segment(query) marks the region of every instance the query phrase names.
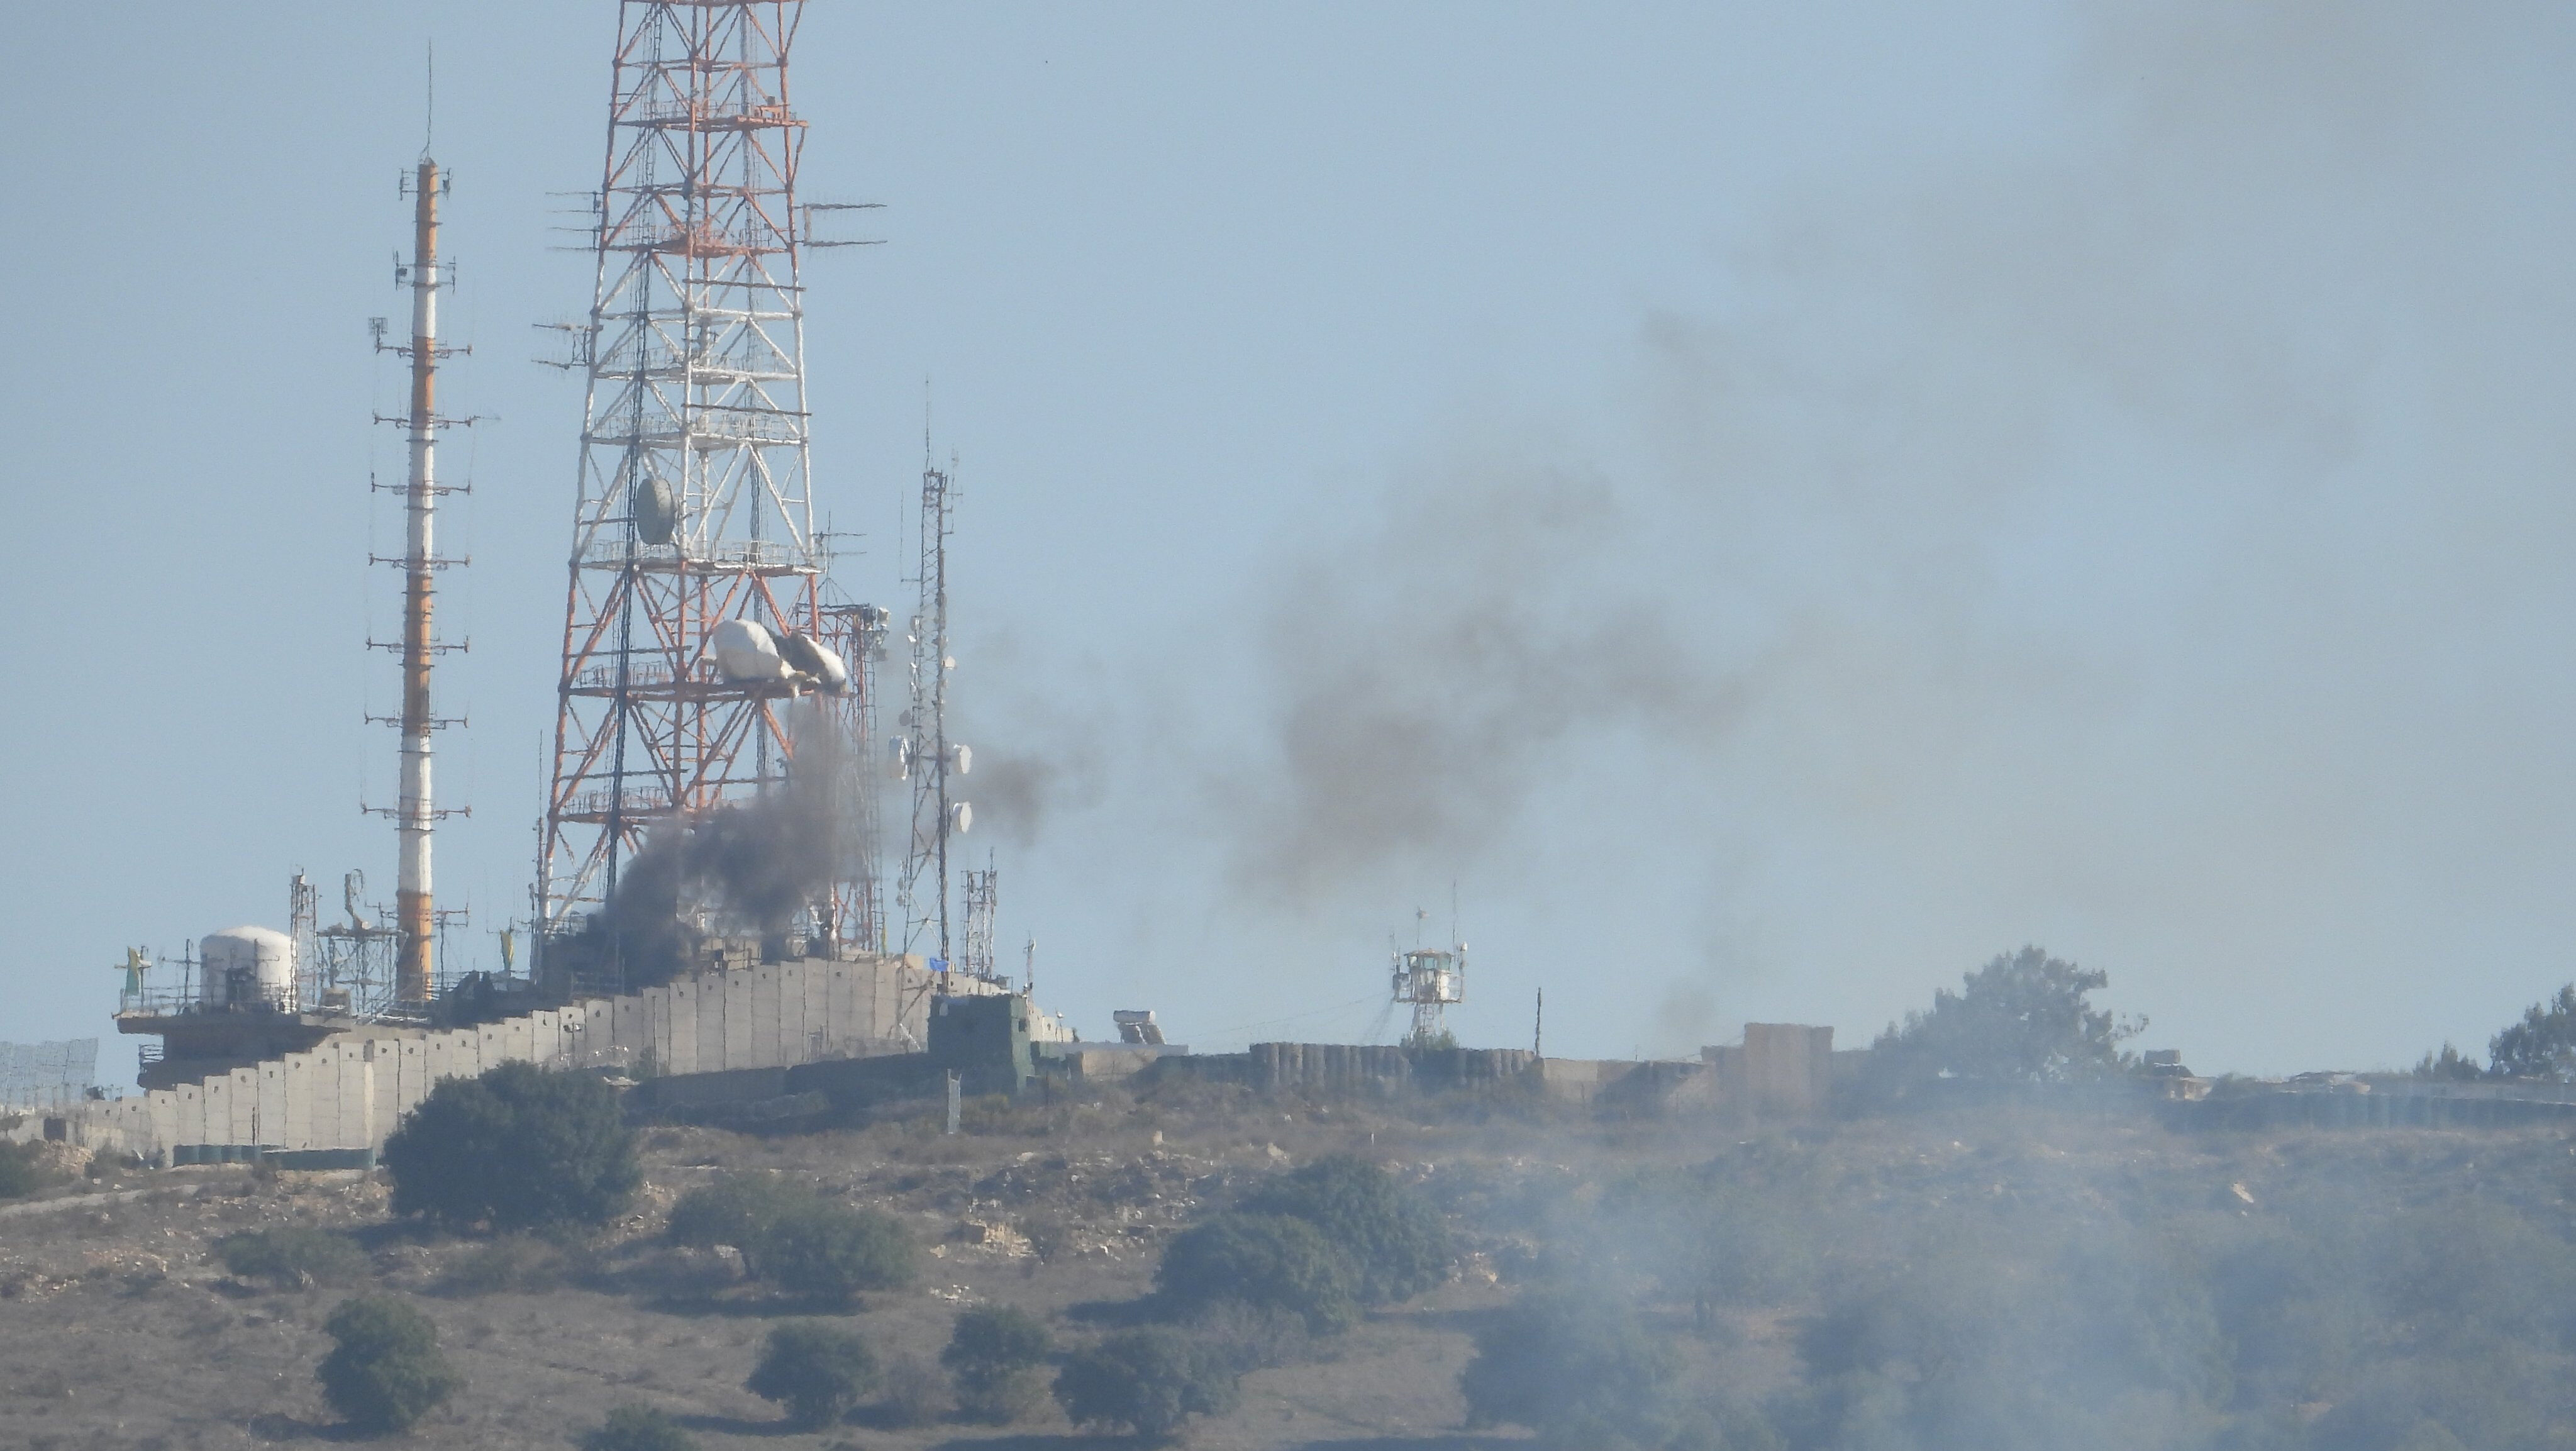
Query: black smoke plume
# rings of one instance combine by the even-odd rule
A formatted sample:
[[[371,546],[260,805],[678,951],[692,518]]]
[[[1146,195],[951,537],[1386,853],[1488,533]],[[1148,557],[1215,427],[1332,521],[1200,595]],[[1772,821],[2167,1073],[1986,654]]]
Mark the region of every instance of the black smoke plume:
[[[663,824],[621,872],[616,887],[577,940],[575,955],[596,970],[615,970],[630,989],[665,982],[686,970],[707,934],[698,924],[703,916],[717,934],[773,940],[786,934],[798,912],[822,902],[855,859],[858,783],[837,734],[817,711],[801,723],[794,766],[784,787],[749,801]]]

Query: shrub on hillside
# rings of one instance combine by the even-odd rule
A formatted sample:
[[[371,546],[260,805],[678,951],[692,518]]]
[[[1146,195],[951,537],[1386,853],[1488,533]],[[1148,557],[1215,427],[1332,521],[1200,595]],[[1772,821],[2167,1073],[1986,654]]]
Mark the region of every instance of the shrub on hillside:
[[[1305,1363],[1316,1358],[1316,1337],[1300,1315],[1273,1307],[1260,1307],[1227,1298],[1198,1308],[1178,1324],[1196,1341],[1239,1373]]]
[[[625,1210],[642,1178],[633,1135],[624,1125],[614,1089],[588,1074],[547,1072],[529,1064],[511,1062],[474,1078],[441,1082],[387,1141],[382,1159],[394,1182],[393,1207],[398,1214],[416,1214],[449,1229],[528,1229],[556,1224],[601,1224]]]
[[[2385,1241],[2377,1253],[2379,1299],[2387,1312],[2426,1339],[2474,1345],[2480,1337],[2491,1336],[2560,1349],[2576,1349],[2576,1253],[2561,1234],[2508,1205],[2478,1195],[2462,1194],[2397,1215],[2381,1232]]]
[[[1647,1169],[1615,1178],[1605,1186],[1596,1210],[1577,1221],[1598,1226],[1570,1247],[1579,1262],[1604,1274],[1643,1274],[1672,1299],[1691,1303],[1698,1330],[1713,1331],[1717,1304],[1776,1304],[1805,1295],[1820,1272],[1836,1230],[1829,1225],[1840,1205],[1811,1181],[1811,1167],[1774,1145],[1746,1144],[1706,1165]]]
[[[345,1283],[368,1272],[369,1258],[356,1243],[343,1234],[307,1227],[283,1227],[228,1235],[214,1243],[213,1252],[229,1273],[244,1280],[262,1280],[279,1289],[305,1289],[317,1284]]]
[[[1262,1186],[1242,1207],[1248,1213],[1292,1216],[1312,1224],[1350,1259],[1355,1273],[1352,1291],[1362,1304],[1384,1304],[1408,1299],[1444,1281],[1452,1254],[1446,1225],[1436,1206],[1377,1165],[1346,1154],[1324,1158]]]
[[[464,1386],[463,1378],[450,1367],[439,1350],[436,1326],[415,1308],[391,1295],[363,1295],[341,1303],[323,1325],[336,1344],[316,1370],[327,1400],[354,1428],[369,1435],[407,1430]]]
[[[690,1191],[675,1202],[665,1234],[674,1244],[696,1247],[733,1246],[741,1252],[748,1272],[785,1290],[819,1299],[844,1299],[862,1290],[896,1288],[910,1283],[916,1272],[915,1245],[899,1222],[880,1212],[852,1208],[778,1175],[736,1175]]]
[[[1052,1351],[1052,1339],[1042,1320],[1014,1306],[989,1305],[972,1308],[960,1314],[940,1359],[953,1378],[958,1408],[968,1420],[1003,1426],[1028,1417],[1044,1402],[1045,1392],[1038,1370]]]
[[[1150,1440],[1172,1436],[1192,1414],[1223,1415],[1235,1409],[1242,1399],[1236,1374],[1222,1359],[1181,1331],[1167,1327],[1149,1327],[1110,1335],[1097,1346],[1071,1355],[1055,1380],[1054,1395],[1070,1420],[1081,1426],[1129,1430]]]
[[[455,1259],[441,1276],[437,1288],[444,1294],[466,1296],[511,1292],[543,1293],[560,1287],[575,1276],[575,1261],[563,1247],[531,1234],[504,1234],[478,1246]]]
[[[739,1249],[759,1241],[780,1213],[791,1207],[809,1203],[818,1197],[813,1190],[774,1173],[732,1174],[684,1193],[673,1205],[666,1227],[666,1239],[677,1245],[700,1248],[730,1245]]]
[[[2106,1451],[2152,1451],[2194,1443],[2229,1396],[2226,1336],[2191,1256],[2152,1241],[2107,1245],[2099,1234],[2026,1221],[1998,1232],[1964,1219],[1945,1226],[1938,1251],[1837,1284],[1800,1338],[1810,1384],[1800,1443],[1970,1445],[1990,1451],[2055,1451],[2076,1445]]]
[[[612,1409],[604,1425],[585,1434],[579,1443],[582,1451],[697,1451],[697,1442],[663,1411],[638,1405],[627,1405]]]
[[[860,1335],[825,1323],[807,1321],[779,1325],[769,1332],[762,1357],[745,1385],[752,1393],[785,1406],[792,1423],[813,1430],[835,1424],[877,1386],[880,1371],[872,1351]]]
[[[1352,1291],[1353,1272],[1349,1259],[1307,1221],[1280,1215],[1230,1214],[1217,1216],[1177,1236],[1167,1247],[1156,1272],[1156,1288],[1169,1306],[1186,1312],[1230,1299],[1259,1308],[1274,1308],[1300,1316],[1312,1334],[1336,1334],[1354,1324],[1359,1310]]]
[[[953,1406],[947,1384],[926,1359],[908,1351],[896,1351],[885,1357],[881,1374],[881,1394],[871,1413],[878,1424],[894,1428],[914,1428],[932,1424],[944,1418]]]
[[[916,1273],[915,1246],[909,1233],[889,1214],[818,1200],[783,1211],[754,1245],[743,1247],[753,1272],[782,1289],[821,1301],[844,1301],[861,1291],[898,1288],[910,1284]]]
[[[45,1186],[51,1177],[46,1168],[41,1144],[0,1143],[0,1199],[24,1197]]]
[[[1671,1348],[1651,1336],[1628,1307],[1603,1297],[1559,1289],[1531,1291],[1475,1335],[1475,1355],[1460,1375],[1471,1425],[1519,1424],[1538,1430],[1543,1444],[1580,1451],[1672,1446],[1681,1432],[1673,1401],[1679,1363]]]

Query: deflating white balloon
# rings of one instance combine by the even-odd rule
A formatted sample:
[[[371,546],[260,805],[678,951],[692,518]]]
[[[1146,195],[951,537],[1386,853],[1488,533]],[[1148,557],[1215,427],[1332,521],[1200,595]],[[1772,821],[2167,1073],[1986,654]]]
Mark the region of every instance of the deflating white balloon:
[[[752,682],[786,679],[792,671],[781,657],[775,640],[764,626],[753,620],[734,618],[719,622],[712,634],[712,648],[722,673],[729,681]]]
[[[841,694],[848,684],[847,670],[838,654],[802,633],[791,631],[775,636],[779,654],[792,669],[808,677],[817,689],[829,694]]]

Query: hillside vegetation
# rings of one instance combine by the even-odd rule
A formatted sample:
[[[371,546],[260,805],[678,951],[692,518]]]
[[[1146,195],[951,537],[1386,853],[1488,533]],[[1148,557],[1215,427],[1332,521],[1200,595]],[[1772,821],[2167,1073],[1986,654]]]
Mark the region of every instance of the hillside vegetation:
[[[458,1234],[394,1216],[379,1178],[211,1168],[100,1176],[45,1190],[68,1206],[0,1220],[0,1445],[246,1448],[359,1434],[316,1381],[334,1312],[355,1295],[387,1296],[426,1317],[456,1388],[398,1443],[428,1448],[571,1448],[617,1421],[707,1447],[1030,1448],[1136,1444],[1139,1426],[1203,1448],[1573,1446],[1917,1448],[2545,1448],[2576,1438],[2576,1251],[2568,1207],[2576,1144],[2558,1130],[2173,1135],[2139,1119],[2072,1114],[1924,1112],[1758,1131],[1711,1121],[1623,1122],[1505,1100],[1283,1103],[1200,1089],[1041,1107],[980,1104],[957,1139],[918,1124],[765,1139],[694,1128],[647,1131],[633,1202],[600,1229]],[[843,1300],[770,1271],[776,1252],[724,1243],[821,1205],[898,1228],[917,1268]],[[797,1405],[748,1390],[777,1329],[820,1323],[856,1338],[875,1374]]]

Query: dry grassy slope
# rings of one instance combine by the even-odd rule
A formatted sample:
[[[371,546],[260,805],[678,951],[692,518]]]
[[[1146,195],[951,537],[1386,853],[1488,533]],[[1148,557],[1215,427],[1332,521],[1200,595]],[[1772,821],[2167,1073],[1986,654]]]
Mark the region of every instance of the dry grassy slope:
[[[973,1134],[945,1140],[897,1127],[777,1139],[668,1128],[648,1135],[649,1193],[590,1260],[567,1268],[576,1283],[546,1288],[547,1263],[520,1266],[498,1293],[459,1294],[451,1283],[480,1245],[414,1242],[385,1225],[383,1185],[350,1175],[256,1177],[238,1169],[178,1170],[103,1180],[80,1189],[141,1196],[0,1218],[0,1445],[28,1448],[202,1448],[322,1441],[333,1435],[311,1372],[328,1345],[318,1325],[348,1287],[282,1293],[233,1284],[208,1254],[213,1240],[240,1229],[294,1223],[358,1229],[375,1249],[372,1283],[409,1294],[436,1322],[471,1391],[403,1444],[431,1448],[562,1448],[619,1402],[646,1401],[687,1419],[704,1447],[1071,1447],[1092,1444],[1057,1423],[1003,1431],[952,1425],[788,1435],[740,1384],[776,1311],[748,1289],[691,1290],[691,1276],[722,1273],[710,1256],[677,1256],[655,1246],[661,1216],[675,1195],[725,1169],[778,1168],[906,1217],[935,1248],[919,1287],[873,1298],[852,1318],[885,1354],[932,1362],[958,1305],[1001,1299],[1056,1316],[1062,1339],[1096,1333],[1079,1305],[1125,1301],[1146,1290],[1157,1246],[1175,1227],[1274,1168],[1337,1149],[1366,1153],[1420,1178],[1457,1214],[1471,1251],[1459,1279],[1416,1304],[1369,1321],[1324,1361],[1253,1374],[1240,1412],[1192,1432],[1201,1449],[1508,1445],[1513,1437],[1464,1434],[1455,1384],[1478,1312],[1504,1302],[1540,1223],[1562,1219],[1624,1171],[1655,1165],[1804,1158],[1843,1203],[1869,1206],[1894,1243],[1925,1206],[1947,1202],[2050,1204],[2082,1216],[2165,1202],[2257,1215],[2278,1194],[2426,1196],[2473,1181],[2536,1206],[2560,1204],[2570,1151],[2562,1136],[2410,1132],[2200,1140],[2082,1120],[1914,1121],[1760,1139],[1709,1124],[1625,1127],[1462,1116],[1428,1123],[1350,1107],[1315,1110],[1220,1101],[1180,1106],[1116,1102],[988,1115]],[[1716,1349],[1693,1340],[1694,1378],[1755,1394],[1793,1374],[1793,1306],[1742,1316]]]

